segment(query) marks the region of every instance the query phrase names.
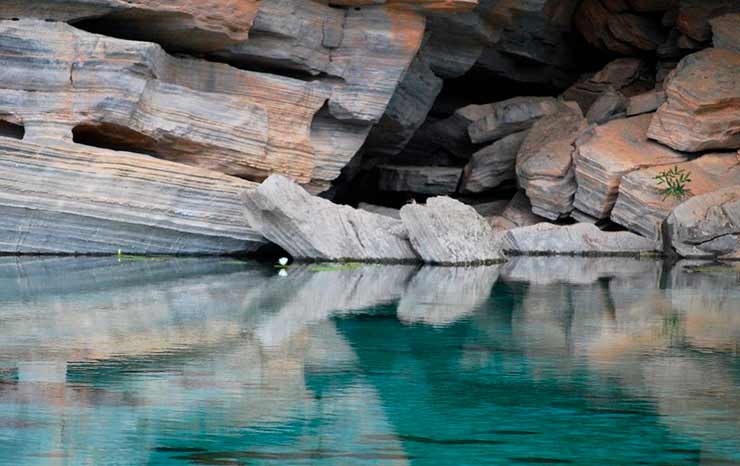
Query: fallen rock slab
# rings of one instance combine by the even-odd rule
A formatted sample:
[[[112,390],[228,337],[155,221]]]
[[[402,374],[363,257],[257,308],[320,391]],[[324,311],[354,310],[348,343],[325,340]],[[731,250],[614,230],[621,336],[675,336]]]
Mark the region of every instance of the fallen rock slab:
[[[671,246],[683,257],[706,256],[722,256],[729,255],[740,250],[740,184],[691,198],[674,208],[667,220],[668,236],[671,241]]]
[[[652,240],[660,241],[662,237],[662,230],[661,226],[673,209],[685,200],[665,196],[662,187],[657,184],[655,176],[673,166],[667,166],[646,168],[631,172],[621,179],[618,197],[611,214],[611,219],[616,223]],[[717,190],[723,187],[740,185],[740,157],[735,153],[716,153],[705,155],[696,159],[675,165],[689,174],[692,181],[686,185],[692,196],[700,196]]]
[[[608,218],[618,194],[620,182],[623,176],[635,170],[646,167],[680,163],[688,160],[688,156],[671,149],[648,139],[646,132],[652,118],[649,113],[631,118],[615,120],[587,131],[577,142],[574,155],[577,186],[574,204],[575,208],[597,219]]]
[[[586,129],[587,123],[580,110],[575,104],[571,105],[559,103],[557,111],[539,120],[530,130],[517,155],[516,170],[520,186],[524,189],[532,205],[532,211],[538,215],[554,221],[569,214],[573,208],[573,199],[577,188],[572,157],[575,139]]]
[[[250,224],[268,240],[283,248],[296,259],[307,260],[340,261],[350,260],[359,261],[409,261],[418,259],[409,243],[406,231],[402,223],[396,219],[337,204],[311,195],[292,181],[280,175],[272,175],[256,189],[244,193],[245,212]]]
[[[527,134],[526,130],[505,137],[474,153],[464,170],[460,186],[460,192],[464,194],[479,193],[495,188],[505,182],[517,178],[515,169],[517,154]]]
[[[656,112],[648,132],[649,137],[680,151],[696,152],[717,149],[740,149],[740,80],[737,73],[740,68],[740,52],[724,49],[712,48],[690,55],[681,60],[677,67],[667,80],[665,88],[667,102]]]
[[[492,229],[486,220],[471,207],[448,197],[434,197],[427,200],[426,204],[407,204],[401,210],[401,217],[409,235],[409,239],[414,249],[425,262],[436,264],[476,264],[503,261],[505,257],[496,240]]]
[[[254,183],[212,171],[185,166],[144,155],[73,145],[46,146],[0,137],[0,169],[5,174],[0,181],[0,252],[12,254],[116,254],[119,250],[127,254],[230,254],[252,252],[267,243],[244,219],[240,199],[241,193],[256,188]]]
[[[541,255],[549,254],[556,255],[631,255],[659,251],[658,245],[654,242],[630,232],[604,232],[594,225],[589,223],[580,223],[568,226],[561,226],[544,223],[509,230],[504,237],[504,249],[512,254]]]
[[[516,97],[486,106],[486,115],[472,123],[468,129],[470,138],[473,143],[483,143],[496,140],[513,133],[528,129],[539,119],[554,112],[558,109],[557,100],[551,97]]]

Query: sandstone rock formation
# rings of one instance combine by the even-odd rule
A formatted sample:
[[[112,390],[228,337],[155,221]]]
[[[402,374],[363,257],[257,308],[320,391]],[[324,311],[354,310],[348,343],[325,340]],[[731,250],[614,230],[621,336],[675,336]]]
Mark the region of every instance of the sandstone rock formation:
[[[516,179],[515,169],[517,154],[528,132],[522,131],[505,137],[474,153],[464,170],[460,187],[460,193],[479,193],[496,187],[506,181]]]
[[[415,260],[416,256],[409,244],[406,230],[401,222],[389,217],[334,204],[327,200],[312,196],[295,183],[280,175],[272,175],[255,190],[245,192],[243,199],[246,205],[245,210],[249,223],[268,240],[280,246],[294,257],[300,259],[335,261],[349,260],[362,261],[392,261]]]
[[[618,196],[611,215],[613,221],[649,239],[658,241],[662,239],[662,225],[674,207],[680,204],[682,200],[665,196],[654,177],[671,166],[649,168],[633,171],[621,179]],[[692,181],[686,185],[692,196],[700,196],[717,190],[724,187],[740,185],[740,157],[735,153],[717,153],[704,155],[696,159],[675,165],[689,173]]]
[[[573,198],[576,191],[576,184],[572,157],[574,142],[586,127],[586,121],[577,106],[558,103],[557,111],[539,120],[530,130],[517,155],[516,170],[520,185],[525,191],[532,204],[532,211],[536,214],[551,220],[556,220],[569,214],[573,207]]]
[[[114,254],[120,251],[129,254],[231,254],[252,252],[265,243],[261,235],[244,221],[240,197],[242,192],[254,189],[254,183],[210,171],[161,160],[144,155],[71,145],[48,146],[0,137],[0,166],[4,175],[0,184],[0,251],[8,253],[61,253],[78,254],[101,253]]]
[[[590,130],[577,141],[574,157],[577,186],[574,205],[576,209],[597,219],[608,218],[619,191],[620,180],[628,173],[646,167],[680,163],[688,160],[687,156],[652,141],[648,140],[646,132],[652,118],[650,113],[630,118],[616,120]]]
[[[518,254],[593,255],[614,255],[656,252],[659,248],[657,243],[630,232],[604,232],[594,225],[587,223],[579,223],[568,226],[561,226],[544,223],[535,225],[511,229],[506,234],[504,238],[504,249],[508,252]]]
[[[740,64],[740,52],[723,49],[708,49],[686,57],[681,61],[666,85],[667,102],[658,110],[650,126],[648,136],[677,150],[695,152],[716,149],[740,149],[740,80],[737,75]]]
[[[482,143],[499,139],[513,133],[528,129],[539,119],[546,115],[554,113],[557,109],[557,103],[555,99],[546,97],[517,97],[489,105],[482,109],[483,116],[477,119],[470,125],[468,130],[470,138],[473,143]]]
[[[702,256],[735,256],[740,250],[740,184],[732,186],[692,198],[674,208],[667,220],[668,236],[671,241],[671,246],[683,257]]]
[[[740,13],[732,13],[711,19],[710,22],[712,30],[713,47],[733,50],[740,53]]]
[[[506,259],[496,241],[492,229],[486,220],[476,212],[474,208],[447,197],[434,197],[427,200],[427,204],[407,204],[401,210],[401,217],[408,231],[410,241],[414,249],[425,262],[436,264],[471,264],[501,261]]]

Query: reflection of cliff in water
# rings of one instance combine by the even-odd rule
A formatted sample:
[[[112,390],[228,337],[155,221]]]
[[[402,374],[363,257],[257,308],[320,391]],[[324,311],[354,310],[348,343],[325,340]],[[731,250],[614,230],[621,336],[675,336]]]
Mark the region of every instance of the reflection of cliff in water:
[[[79,416],[77,429],[60,430],[50,423],[40,444],[74,453],[83,439],[104,436],[107,442],[124,444],[134,430],[151,441],[139,449],[146,453],[173,442],[160,434],[169,430],[233,437],[233,442],[219,445],[231,454],[193,458],[213,462],[250,458],[242,443],[261,445],[261,430],[268,426],[281,434],[276,444],[307,452],[325,451],[324,438],[334,438],[332,447],[352,445],[352,454],[384,455],[402,463],[433,448],[440,462],[455,460],[453,445],[489,452],[504,444],[516,451],[511,435],[532,435],[545,457],[562,446],[554,432],[567,432],[576,424],[599,428],[600,414],[624,415],[631,428],[650,429],[654,438],[680,433],[702,439],[702,458],[740,447],[735,436],[740,418],[738,347],[740,340],[738,269],[683,262],[670,269],[659,262],[617,258],[600,259],[519,257],[502,266],[462,268],[399,266],[292,266],[283,278],[270,266],[219,259],[122,260],[108,259],[0,259],[0,402],[5,422],[22,422],[25,405],[43,405],[60,415],[70,411]],[[33,439],[20,435],[5,450],[21,452],[40,442],[35,432]],[[102,406],[108,417],[104,428],[86,410]],[[501,425],[493,429],[484,416],[493,406]],[[328,464],[347,464],[345,452],[322,460]],[[419,412],[430,431],[419,435]],[[540,426],[549,425],[552,432],[543,434]]]

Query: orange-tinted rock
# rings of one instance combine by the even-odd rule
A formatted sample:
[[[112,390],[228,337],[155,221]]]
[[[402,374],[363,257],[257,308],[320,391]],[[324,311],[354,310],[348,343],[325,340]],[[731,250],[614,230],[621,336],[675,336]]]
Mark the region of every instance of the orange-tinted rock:
[[[714,48],[721,48],[730,49],[740,53],[740,13],[734,13],[721,16],[710,20],[713,37],[712,36]]]
[[[648,136],[677,150],[694,152],[715,149],[733,149],[740,148],[740,80],[737,73],[740,68],[740,52],[723,49],[708,49],[684,58],[670,77],[665,86],[667,101],[656,113],[649,130]]]
[[[190,0],[178,1],[140,0],[87,0],[83,2],[76,0],[36,0],[32,1],[18,0],[0,0],[0,19],[27,18],[73,22],[94,19],[99,21],[98,25],[111,28],[118,36],[161,43],[169,49],[207,51],[216,50],[230,44],[246,40],[259,6],[259,0]]]
[[[646,133],[652,115],[647,114],[631,118],[615,120],[604,125],[593,128],[577,141],[576,150],[574,154],[576,179],[578,186],[574,204],[575,208],[597,219],[608,218],[617,198],[620,182],[623,176],[635,170],[652,166],[680,163],[687,160],[687,156],[648,139]]]
[[[673,209],[683,201],[670,196],[666,197],[663,192],[664,186],[658,185],[655,176],[673,166],[654,167],[633,171],[621,179],[619,194],[611,215],[613,221],[650,239],[662,240],[661,226]],[[704,155],[691,161],[675,165],[690,174],[691,182],[686,185],[692,196],[698,196],[712,192],[724,187],[740,185],[740,156],[736,153],[716,153]]]

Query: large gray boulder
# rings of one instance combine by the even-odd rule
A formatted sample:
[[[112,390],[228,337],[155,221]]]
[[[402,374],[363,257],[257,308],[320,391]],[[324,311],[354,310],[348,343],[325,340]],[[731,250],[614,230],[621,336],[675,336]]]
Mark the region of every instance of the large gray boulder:
[[[740,251],[740,185],[735,185],[692,198],[674,208],[667,220],[668,234],[671,240],[672,247],[681,255],[685,257],[702,256],[736,256]]]
[[[425,262],[439,264],[475,264],[502,261],[505,257],[491,227],[486,220],[471,207],[448,197],[434,197],[427,200],[427,204],[407,204],[401,210],[401,217],[407,229],[412,246]]]
[[[268,240],[280,246],[297,259],[336,261],[350,260],[359,261],[408,261],[417,259],[409,243],[403,223],[395,219],[346,206],[334,204],[327,200],[313,196],[292,181],[280,175],[272,175],[255,190],[245,192],[243,198],[246,208],[245,212],[250,224]]]
[[[566,226],[561,226],[545,223],[541,223],[536,225],[512,229],[507,232],[504,238],[504,247],[507,252],[518,254],[541,255],[630,255],[658,251],[658,246],[655,242],[629,232],[604,232],[594,225],[589,223],[582,223]]]

